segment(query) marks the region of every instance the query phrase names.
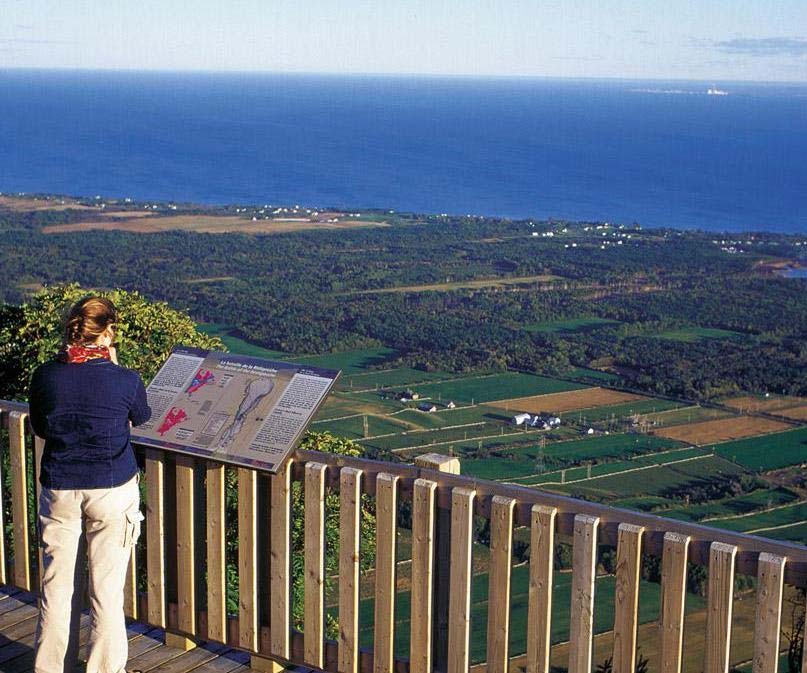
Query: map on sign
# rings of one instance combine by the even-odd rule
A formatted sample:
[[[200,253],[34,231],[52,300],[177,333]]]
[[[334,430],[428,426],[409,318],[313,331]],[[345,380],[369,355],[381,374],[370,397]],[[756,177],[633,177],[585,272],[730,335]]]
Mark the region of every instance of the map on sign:
[[[340,371],[185,347],[176,347],[146,390],[152,413],[150,421],[132,430],[132,441],[149,446],[194,454],[236,464],[275,472],[296,445],[313,416],[331,389]]]

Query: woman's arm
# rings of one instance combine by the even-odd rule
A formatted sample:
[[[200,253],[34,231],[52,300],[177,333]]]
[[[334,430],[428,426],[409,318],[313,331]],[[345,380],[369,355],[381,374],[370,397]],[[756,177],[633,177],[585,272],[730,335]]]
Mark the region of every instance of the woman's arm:
[[[147,402],[145,387],[139,375],[135,371],[136,383],[136,389],[134,401],[130,409],[129,418],[133,426],[137,426],[142,424],[149,420],[151,416],[151,410]]]
[[[42,392],[41,388],[42,384],[40,371],[39,367],[33,374],[29,390],[29,416],[31,424],[35,434],[39,437],[44,438],[46,433],[47,426],[45,413],[42,407]]]

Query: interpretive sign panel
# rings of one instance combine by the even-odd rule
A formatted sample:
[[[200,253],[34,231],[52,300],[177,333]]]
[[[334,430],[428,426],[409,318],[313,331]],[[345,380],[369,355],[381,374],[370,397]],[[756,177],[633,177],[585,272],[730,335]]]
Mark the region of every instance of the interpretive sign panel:
[[[151,420],[132,430],[132,441],[149,446],[183,452],[245,466],[276,472],[288,454],[295,448],[305,429],[337,379],[340,371],[187,347],[176,347],[146,390],[152,413]]]

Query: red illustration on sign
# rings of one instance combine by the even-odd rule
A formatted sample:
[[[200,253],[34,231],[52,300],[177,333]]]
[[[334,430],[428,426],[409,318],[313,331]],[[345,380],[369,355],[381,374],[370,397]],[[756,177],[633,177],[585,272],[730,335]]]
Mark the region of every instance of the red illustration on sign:
[[[187,414],[183,409],[176,407],[172,407],[166,415],[162,423],[157,430],[161,437],[174,426],[187,419]]]

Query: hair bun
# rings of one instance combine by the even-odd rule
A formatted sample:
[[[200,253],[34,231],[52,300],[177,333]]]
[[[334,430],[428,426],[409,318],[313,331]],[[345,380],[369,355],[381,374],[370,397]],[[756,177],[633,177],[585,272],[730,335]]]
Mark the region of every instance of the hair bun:
[[[65,325],[65,336],[67,343],[93,343],[102,335],[109,325],[115,323],[117,318],[117,313],[113,303],[104,297],[92,296],[85,298],[74,305],[69,312]]]

